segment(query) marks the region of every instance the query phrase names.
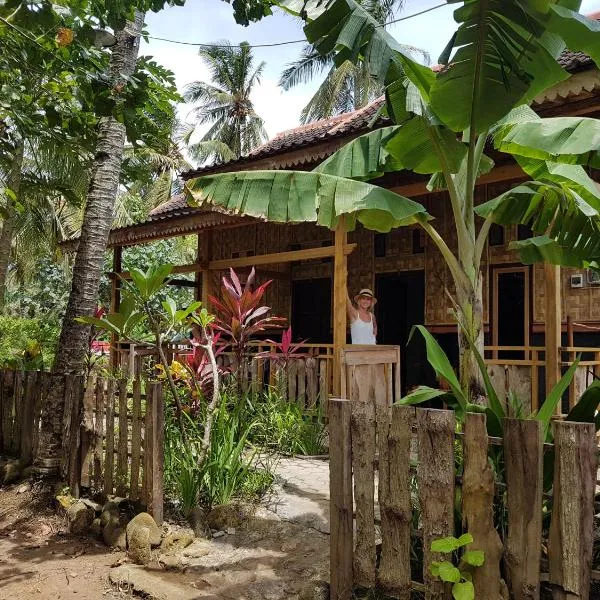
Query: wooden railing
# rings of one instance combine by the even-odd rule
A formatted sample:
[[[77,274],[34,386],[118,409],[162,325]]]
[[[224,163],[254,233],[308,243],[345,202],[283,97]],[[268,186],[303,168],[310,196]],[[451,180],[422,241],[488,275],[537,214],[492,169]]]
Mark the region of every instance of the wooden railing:
[[[522,395],[527,394],[526,402],[532,411],[537,410],[544,398],[540,398],[545,366],[545,346],[485,346],[485,360],[489,372],[496,377],[500,393],[510,390]],[[576,374],[569,388],[568,405],[569,410],[574,406],[583,392],[590,385],[594,378],[600,376],[600,348],[569,346],[560,347],[561,359],[560,364],[563,373],[570,367],[579,355],[580,360]]]

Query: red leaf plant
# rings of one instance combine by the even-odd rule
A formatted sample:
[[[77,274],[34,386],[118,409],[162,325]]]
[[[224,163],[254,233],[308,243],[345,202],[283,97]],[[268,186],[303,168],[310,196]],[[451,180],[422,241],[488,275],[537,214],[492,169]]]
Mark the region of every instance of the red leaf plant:
[[[300,347],[304,344],[306,340],[292,344],[292,330],[291,326],[282,332],[282,338],[280,343],[270,339],[264,340],[274,347],[274,351],[267,351],[256,355],[262,358],[266,358],[278,361],[287,365],[290,359],[295,358],[299,358],[309,354],[299,351]]]
[[[282,327],[286,319],[267,315],[271,308],[260,304],[262,299],[272,279],[254,289],[255,270],[253,267],[243,288],[238,277],[234,270],[230,268],[230,278],[224,276],[222,280],[221,295],[220,299],[211,296],[210,301],[213,305],[215,317],[213,328],[222,334],[224,346],[231,349],[234,356],[234,368],[239,372],[240,368],[244,368],[250,342],[254,336],[269,329]]]

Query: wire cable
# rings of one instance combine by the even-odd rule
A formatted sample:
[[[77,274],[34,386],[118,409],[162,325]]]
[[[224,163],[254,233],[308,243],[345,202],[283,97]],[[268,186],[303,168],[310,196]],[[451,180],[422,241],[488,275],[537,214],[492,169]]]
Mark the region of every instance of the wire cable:
[[[241,44],[220,45],[220,44],[191,42],[176,40],[149,35],[143,37],[150,39],[176,44],[199,47],[230,48]],[[433,6],[415,13],[386,22],[386,23],[377,25],[378,28],[384,27],[414,18],[438,9],[448,5],[444,2]],[[268,48],[295,44],[306,43],[306,39],[300,39],[296,40],[292,40],[279,42],[259,44],[248,44],[250,48]]]

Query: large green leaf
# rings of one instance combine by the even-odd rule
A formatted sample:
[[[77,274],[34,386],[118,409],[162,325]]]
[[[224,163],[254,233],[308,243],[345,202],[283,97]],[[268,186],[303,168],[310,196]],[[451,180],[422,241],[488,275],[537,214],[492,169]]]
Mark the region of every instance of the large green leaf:
[[[314,222],[331,229],[336,227],[339,216],[346,215],[347,228],[352,231],[357,220],[367,228],[385,233],[396,227],[418,223],[430,217],[422,205],[383,188],[366,183],[321,173],[288,171],[244,171],[205,176],[187,182],[186,189],[194,204],[206,203],[221,206],[231,213],[245,215],[276,222]]]
[[[579,7],[580,1],[570,3],[575,6],[568,6],[569,2],[557,3],[550,7],[550,17],[548,25],[548,29],[560,36],[571,50],[576,50],[583,51],[589,55],[593,59],[596,64],[600,64],[600,23],[593,19],[588,18],[571,9]]]
[[[527,265],[539,263],[546,263],[566,267],[600,269],[600,234],[593,246],[589,243],[582,249],[564,246],[555,240],[545,236],[537,236],[524,240],[512,242],[510,248],[516,250],[522,263]]]
[[[547,437],[551,418],[555,413],[562,396],[569,386],[574,376],[580,360],[576,359],[559,381],[552,389],[535,415],[535,419],[542,421],[544,432],[544,440]]]
[[[595,380],[584,392],[578,401],[568,414],[565,420],[573,422],[580,422],[595,423],[596,419],[596,413],[600,404],[600,381]]]
[[[501,151],[515,155],[547,161],[596,166],[600,165],[600,122],[596,119],[581,117],[558,117],[556,118],[537,118],[524,122],[508,124],[500,129],[494,137],[495,147]]]
[[[569,77],[555,60],[565,46],[560,37],[546,32],[547,12],[552,0],[464,0],[453,16],[460,26],[439,59],[441,64],[449,65],[439,73],[431,89],[431,104],[434,110],[447,125],[456,131],[471,130],[477,133],[484,132],[517,105],[526,101],[529,97]]]
[[[400,126],[391,126],[378,129],[358,137],[348,143],[341,148],[316,167],[313,171],[352,179],[364,181],[382,176],[383,172],[401,170],[401,166],[394,163],[384,146],[385,141],[399,130]]]
[[[443,390],[432,388],[428,386],[420,386],[402,398],[397,403],[401,405],[417,405],[431,400],[440,398],[449,392]]]
[[[442,376],[446,380],[458,402],[461,410],[465,412],[467,404],[467,398],[463,392],[458,379],[447,356],[439,344],[428,330],[422,325],[413,326],[411,333],[411,337],[415,330],[419,331],[425,340],[426,346],[427,360],[438,376]]]
[[[302,3],[297,0],[284,0],[276,3],[289,12],[303,17],[308,22],[304,29],[307,40],[324,56],[333,52],[336,64],[340,65],[347,60],[354,62],[362,61],[371,76],[382,84],[398,80],[405,76],[420,90],[424,98],[428,98],[428,91],[434,76],[429,68],[417,63],[407,49],[397,42],[366,9],[354,0],[333,0],[327,3],[322,0],[308,0]]]
[[[447,162],[448,168],[451,173],[457,173],[467,153],[467,146],[458,139],[455,133],[440,125],[435,125],[427,116],[415,116],[402,125],[386,144],[386,149],[396,162],[406,169],[423,174],[429,174],[442,171],[441,155]]]

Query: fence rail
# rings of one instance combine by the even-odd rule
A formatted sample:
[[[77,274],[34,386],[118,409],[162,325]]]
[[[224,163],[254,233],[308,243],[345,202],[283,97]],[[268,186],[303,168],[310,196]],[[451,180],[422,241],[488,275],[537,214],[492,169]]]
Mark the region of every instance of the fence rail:
[[[504,423],[504,457],[508,521],[506,537],[501,538],[494,524],[495,477],[489,461],[485,414],[467,414],[463,435],[455,436],[455,412],[374,403],[368,384],[355,385],[349,400],[330,400],[331,572],[331,599],[349,600],[355,587],[380,589],[393,598],[408,600],[412,589],[424,592],[427,598],[449,598],[449,588],[431,575],[431,562],[448,558],[430,551],[432,540],[469,531],[475,540],[468,549],[484,550],[485,564],[472,572],[476,598],[495,599],[506,597],[506,588],[515,600],[539,598],[542,579],[547,579],[556,599],[588,599],[592,564],[594,504],[597,462],[594,424],[554,421],[554,445],[544,444],[541,421],[508,419]],[[552,506],[547,544],[543,544],[543,476],[544,451],[553,458]],[[411,542],[418,538],[422,541],[422,573],[411,572]],[[378,471],[378,502],[381,516],[379,537],[375,520],[375,483]],[[455,498],[460,497],[461,531],[455,531]],[[456,483],[455,462],[460,455],[463,467],[462,478]],[[547,548],[548,574],[541,574],[543,548]],[[454,493],[457,485],[462,487],[461,494]],[[409,466],[416,464],[416,475]]]

